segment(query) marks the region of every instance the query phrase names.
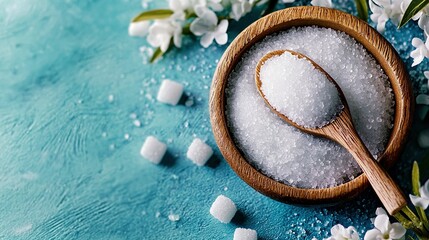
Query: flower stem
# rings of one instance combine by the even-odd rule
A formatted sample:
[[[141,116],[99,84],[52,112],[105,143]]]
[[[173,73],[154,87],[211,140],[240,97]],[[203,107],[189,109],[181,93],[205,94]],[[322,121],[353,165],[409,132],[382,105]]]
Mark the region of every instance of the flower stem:
[[[404,227],[404,228],[408,229],[412,229],[413,227],[413,223],[411,221],[401,214],[401,212],[397,212],[399,213],[394,214],[394,216],[398,222],[399,221]]]
[[[423,225],[422,221],[414,214],[408,206],[406,206],[401,210],[412,222],[415,228],[417,228],[423,237],[424,236],[429,237],[429,233],[425,228]]]
[[[423,224],[427,231],[429,231],[429,222],[426,214],[422,207],[416,207],[417,212]]]

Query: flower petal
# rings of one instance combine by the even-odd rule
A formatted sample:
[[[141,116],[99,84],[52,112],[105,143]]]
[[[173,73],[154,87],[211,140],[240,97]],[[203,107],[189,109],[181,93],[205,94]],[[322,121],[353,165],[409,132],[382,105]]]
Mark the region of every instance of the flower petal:
[[[359,240],[360,238],[358,233],[357,232],[356,228],[352,227],[354,226],[349,226],[346,230],[345,228],[344,237],[351,240]]]
[[[217,27],[217,32],[222,33],[226,33],[228,28],[229,23],[227,19],[226,21],[225,19],[221,21]]]
[[[214,39],[214,37],[213,33],[206,33],[206,34],[202,36],[200,40],[200,44],[205,48],[206,48],[212,44]]]
[[[208,29],[209,27],[207,23],[204,19],[200,18],[196,18],[191,24],[190,27],[190,31],[196,35],[197,36],[201,36],[209,31]]]
[[[130,36],[141,37],[145,37],[147,34],[149,29],[150,23],[149,21],[139,21],[141,22],[136,22],[130,23],[128,31]]]
[[[223,33],[219,35],[216,35],[215,38],[216,42],[220,45],[222,45],[226,44],[228,40],[228,36],[227,33]]]
[[[422,197],[429,198],[429,180],[427,180],[424,185],[420,188],[420,193]],[[429,75],[429,71],[427,71],[428,73]],[[426,75],[426,72],[425,73]]]
[[[419,207],[423,207],[421,208],[426,209],[429,205],[429,199],[416,196],[410,194],[410,199],[414,206]]]
[[[331,229],[330,231],[332,236],[334,236],[334,237],[339,235],[341,236],[345,230],[344,226],[340,224],[336,224],[338,225],[334,225]]]
[[[377,229],[373,229],[368,231],[367,231],[364,237],[364,240],[374,240],[381,239],[383,238],[383,234]]]
[[[422,40],[418,38],[413,38],[412,41],[412,45],[417,48],[418,47],[424,44]]]
[[[376,210],[376,215],[383,215],[381,214],[387,215],[387,213],[384,208],[380,207],[379,206]]]
[[[383,234],[385,234],[389,232],[390,228],[390,224],[389,217],[387,215],[381,214],[383,215],[378,215],[374,221],[374,226]]]
[[[391,229],[389,233],[390,238],[393,239],[398,239],[402,238],[405,234],[406,233],[406,229],[399,223],[396,222],[391,225]]]

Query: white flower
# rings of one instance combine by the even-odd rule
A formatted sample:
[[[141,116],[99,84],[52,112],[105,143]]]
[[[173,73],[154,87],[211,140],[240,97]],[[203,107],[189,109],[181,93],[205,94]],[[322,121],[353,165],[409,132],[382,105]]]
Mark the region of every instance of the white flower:
[[[170,0],[169,3],[169,8],[175,12],[184,12],[193,13],[195,12],[195,8],[199,6],[207,7],[212,9],[215,11],[222,11],[223,7],[221,3],[222,0]]]
[[[212,44],[214,39],[218,44],[222,45],[226,43],[228,39],[228,36],[226,32],[228,27],[228,20],[221,20],[218,26],[218,19],[215,13],[209,9],[205,7],[196,7],[196,13],[198,17],[191,23],[190,27],[190,31],[197,36],[202,36],[200,40],[201,45],[206,48]]]
[[[138,22],[131,22],[128,29],[129,36],[138,37],[145,37],[148,33],[149,25],[150,27],[150,22],[148,21],[140,21]]]
[[[283,3],[291,3],[295,2],[295,0],[282,0]]]
[[[231,4],[231,8],[230,17],[237,21],[242,17],[248,13],[252,10],[254,0],[230,0]]]
[[[376,216],[382,215],[385,214],[383,215],[388,215],[385,209],[381,207],[378,207],[376,210]],[[376,217],[370,219],[372,223],[373,224],[374,224],[375,218]]]
[[[422,29],[423,29],[426,35],[429,33],[429,6],[427,6],[422,9],[422,10],[415,14],[412,18],[415,21],[419,20],[418,21],[418,26]],[[411,0],[404,0],[401,5],[401,9],[404,13],[411,2]]]
[[[333,235],[325,240],[358,240],[360,239],[356,229],[352,226],[346,228],[340,224],[337,224],[331,228],[331,235]]]
[[[332,0],[312,0],[311,3],[311,5],[315,6],[319,6],[324,7],[331,8],[333,7],[332,2]]]
[[[395,223],[391,224],[389,220],[389,218],[387,214],[380,214],[375,218],[374,223],[375,228],[366,232],[365,237],[364,235],[364,240],[377,240],[386,239],[390,240],[399,239],[403,239],[406,232],[406,229],[399,223]]]
[[[410,194],[410,199],[414,206],[424,208],[422,209],[427,209],[429,205],[429,180],[427,180],[425,184],[419,190],[420,194],[420,198],[419,196],[415,196]]]
[[[413,38],[412,40],[412,44],[416,49],[411,52],[410,55],[414,60],[412,66],[412,67],[417,65],[421,63],[424,59],[425,57],[428,58],[429,58],[429,49],[428,51],[429,46],[429,42],[427,39],[425,44],[421,39],[417,38]]]
[[[402,0],[370,0],[369,2],[369,6],[372,12],[370,16],[371,20],[377,24],[377,31],[382,32],[380,33],[384,32],[386,23],[389,19],[396,25],[397,25],[402,17],[402,15],[401,4]]]
[[[153,47],[160,47],[161,51],[166,52],[170,46],[171,40],[173,37],[173,42],[176,47],[180,48],[182,40],[182,25],[185,20],[185,16],[183,12],[175,12],[172,16],[167,19],[157,20],[151,25],[149,29],[149,33],[147,39],[148,43]]]

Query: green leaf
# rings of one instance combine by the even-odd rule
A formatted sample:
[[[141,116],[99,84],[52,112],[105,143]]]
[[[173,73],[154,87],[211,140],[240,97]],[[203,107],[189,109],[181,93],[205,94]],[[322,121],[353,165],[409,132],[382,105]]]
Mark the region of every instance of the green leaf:
[[[403,26],[415,15],[425,7],[429,4],[429,0],[412,0],[410,4],[407,8],[398,26],[398,28],[402,27]]]
[[[151,20],[160,19],[164,19],[169,17],[174,13],[172,10],[168,9],[155,9],[157,10],[152,10],[140,13],[140,14],[133,18],[131,22],[135,22]]]
[[[414,160],[412,171],[412,191],[414,195],[419,196],[420,196],[420,191],[419,193],[420,185],[420,180],[419,167],[417,162],[415,161]]]
[[[152,63],[156,61],[158,59],[163,56],[164,52],[161,50],[162,49],[158,47],[155,51],[150,59],[150,63]]]
[[[365,21],[369,20],[368,19],[368,5],[367,0],[355,0],[356,8],[358,13],[358,17]]]

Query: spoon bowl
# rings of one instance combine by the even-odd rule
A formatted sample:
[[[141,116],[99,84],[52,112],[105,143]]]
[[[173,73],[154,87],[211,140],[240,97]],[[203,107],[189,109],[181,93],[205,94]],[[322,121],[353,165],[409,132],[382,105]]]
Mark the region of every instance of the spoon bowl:
[[[286,122],[304,132],[327,138],[337,142],[350,152],[368,178],[371,185],[382,202],[388,212],[393,215],[406,206],[407,202],[401,190],[384,169],[380,167],[362,141],[355,129],[347,102],[341,89],[335,81],[325,70],[312,60],[303,54],[289,50],[278,50],[270,52],[261,58],[256,67],[255,72],[255,82],[258,92],[270,109]],[[301,59],[305,59],[313,65],[315,69],[325,75],[330,82],[334,84],[338,92],[343,108],[333,119],[331,122],[319,127],[306,127],[296,123],[272,106],[270,102],[266,97],[262,89],[262,82],[260,76],[260,72],[262,67],[266,61],[272,58],[286,53],[287,52]]]

